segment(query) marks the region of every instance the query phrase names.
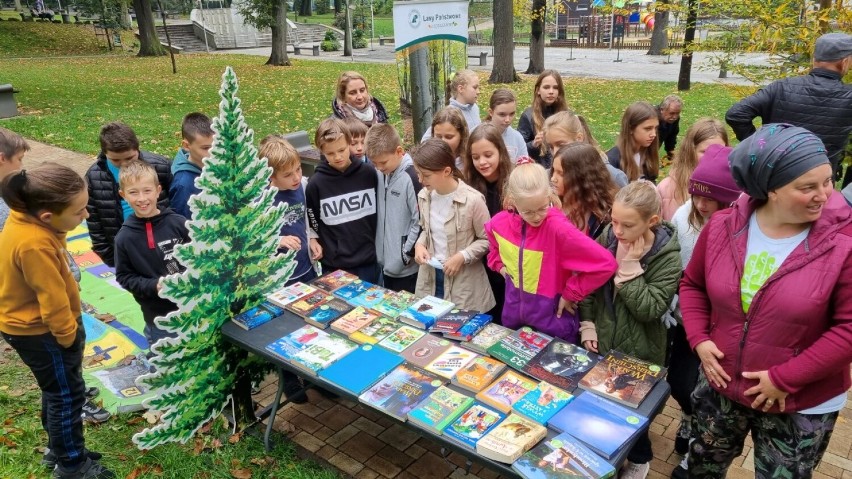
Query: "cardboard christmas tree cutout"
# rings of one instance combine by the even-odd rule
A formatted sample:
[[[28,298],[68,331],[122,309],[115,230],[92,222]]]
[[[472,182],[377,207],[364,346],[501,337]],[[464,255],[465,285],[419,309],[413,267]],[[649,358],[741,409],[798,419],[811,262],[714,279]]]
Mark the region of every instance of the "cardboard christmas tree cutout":
[[[196,183],[202,192],[189,199],[194,218],[187,223],[192,242],[175,248],[176,258],[187,268],[184,273],[166,277],[161,295],[175,302],[180,309],[157,320],[160,327],[177,335],[157,342],[151,349],[155,354],[151,361],[157,371],[141,378],[156,394],[144,403],[146,407],[162,414],[160,423],[135,435],[132,440],[141,449],[149,449],[164,442],[187,442],[204,423],[218,415],[229,400],[238,371],[251,365],[246,353],[225,341],[219,329],[234,315],[261,302],[265,294],[290,277],[296,265],[292,254],[275,256],[279,232],[284,220],[283,205],[272,206],[277,189],[268,186],[272,169],[257,156],[253,132],[245,123],[237,93],[237,78],[229,66],[223,75],[219,116],[212,123],[216,133],[213,148]]]

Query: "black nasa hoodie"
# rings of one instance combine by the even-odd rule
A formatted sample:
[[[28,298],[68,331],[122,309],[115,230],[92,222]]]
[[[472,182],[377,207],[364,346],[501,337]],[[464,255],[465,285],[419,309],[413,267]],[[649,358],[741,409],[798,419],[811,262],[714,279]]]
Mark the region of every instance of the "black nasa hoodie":
[[[178,308],[172,301],[159,297],[157,289],[157,284],[161,277],[182,272],[186,269],[174,258],[174,249],[176,245],[190,242],[185,218],[169,208],[161,210],[160,214],[149,218],[138,218],[134,213],[125,220],[115,239],[115,259],[116,277],[119,284],[131,293],[141,308],[146,324],[153,324],[154,318],[165,315]]]
[[[323,253],[321,261],[324,271],[355,268],[376,262],[375,240],[377,231],[377,211],[376,194],[378,183],[378,175],[374,167],[359,160],[352,159],[352,163],[343,172],[333,169],[323,156],[319,165],[309,180],[306,190],[306,204],[311,228],[318,234]]]

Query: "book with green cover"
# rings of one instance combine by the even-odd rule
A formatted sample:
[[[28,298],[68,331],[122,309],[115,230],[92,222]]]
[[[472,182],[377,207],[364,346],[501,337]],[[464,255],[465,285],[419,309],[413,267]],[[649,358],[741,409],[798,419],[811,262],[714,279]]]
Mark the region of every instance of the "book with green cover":
[[[330,334],[325,337],[317,340],[308,345],[304,350],[300,351],[293,357],[292,364],[310,374],[315,375],[320,371],[351,352],[357,348],[357,344],[345,338]]]
[[[503,338],[498,342],[492,346],[488,348],[488,354],[502,361],[511,367],[518,370],[522,370],[530,360],[552,340],[552,337],[535,331],[530,328],[525,326],[515,331],[510,335]]]
[[[546,382],[541,381],[535,389],[529,392],[513,405],[512,408],[515,412],[524,416],[540,424],[545,425],[553,416],[574,399],[573,395]]]
[[[372,308],[388,317],[396,319],[402,312],[417,301],[416,297],[413,294],[406,291],[399,291],[386,294],[382,301]]]
[[[410,346],[427,333],[425,331],[419,330],[413,327],[407,325],[403,325],[377,343],[378,345],[387,349],[393,352],[400,353]]]
[[[408,418],[410,422],[417,424],[438,434],[472,405],[474,401],[471,397],[452,390],[445,386],[441,386],[413,410],[408,413]]]
[[[350,339],[354,341],[362,344],[366,343],[373,344],[377,343],[398,329],[402,325],[398,321],[384,316],[380,316],[365,326],[349,335]]]
[[[488,349],[505,337],[512,334],[513,330],[494,323],[489,323],[469,341],[461,342],[460,346],[474,351],[480,354],[488,355]]]

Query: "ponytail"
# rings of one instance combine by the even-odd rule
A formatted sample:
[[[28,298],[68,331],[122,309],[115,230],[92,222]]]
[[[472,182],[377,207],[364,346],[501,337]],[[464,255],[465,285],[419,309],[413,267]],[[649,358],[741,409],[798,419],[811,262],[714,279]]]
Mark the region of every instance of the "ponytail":
[[[11,210],[35,216],[44,210],[53,213],[60,213],[66,209],[77,195],[86,189],[87,185],[84,179],[73,170],[65,166],[55,163],[48,162],[31,169],[15,171],[5,176],[0,183],[0,189],[3,199]]]

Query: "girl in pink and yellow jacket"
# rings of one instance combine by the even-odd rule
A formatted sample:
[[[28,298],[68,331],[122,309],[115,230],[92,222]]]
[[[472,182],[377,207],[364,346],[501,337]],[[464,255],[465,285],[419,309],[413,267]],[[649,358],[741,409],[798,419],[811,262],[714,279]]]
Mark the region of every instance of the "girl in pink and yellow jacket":
[[[612,255],[570,223],[562,212],[551,205],[551,190],[547,172],[539,164],[529,163],[516,166],[507,183],[505,193],[512,210],[499,212],[485,227],[489,242],[488,266],[506,277],[506,293],[501,324],[513,329],[526,325],[546,334],[577,344],[579,324],[576,304],[611,278],[617,266]]]

